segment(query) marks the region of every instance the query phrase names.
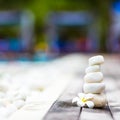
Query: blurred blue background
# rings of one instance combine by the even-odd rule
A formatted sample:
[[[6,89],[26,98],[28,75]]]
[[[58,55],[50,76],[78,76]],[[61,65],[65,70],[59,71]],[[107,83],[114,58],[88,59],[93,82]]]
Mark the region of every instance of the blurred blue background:
[[[14,0],[9,1],[5,0],[0,0],[0,56],[1,54],[0,60],[20,60],[25,61],[29,60],[40,61],[44,61],[50,59],[55,56],[63,55],[73,53],[119,53],[120,51],[120,0],[108,0],[104,1],[98,0],[58,0],[60,1],[52,0],[54,1],[46,0]]]

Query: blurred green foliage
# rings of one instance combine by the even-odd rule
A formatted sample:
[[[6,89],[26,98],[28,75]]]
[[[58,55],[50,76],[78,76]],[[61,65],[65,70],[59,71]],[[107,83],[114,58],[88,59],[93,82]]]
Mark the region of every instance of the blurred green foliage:
[[[20,10],[23,9],[29,9],[34,13],[35,17],[35,29],[36,37],[38,42],[45,39],[44,33],[45,23],[45,19],[49,12],[54,11],[73,11],[86,10],[94,12],[97,15],[98,19],[98,23],[100,27],[101,45],[101,51],[105,51],[105,44],[106,36],[108,31],[108,27],[110,22],[109,15],[111,3],[115,0],[103,0],[105,1],[99,0],[0,0],[0,9],[3,10],[9,9],[7,10],[14,9]]]

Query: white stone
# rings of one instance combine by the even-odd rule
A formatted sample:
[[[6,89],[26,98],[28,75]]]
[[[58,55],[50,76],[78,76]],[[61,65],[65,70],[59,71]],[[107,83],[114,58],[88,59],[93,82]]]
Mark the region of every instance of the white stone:
[[[100,72],[94,72],[90,73],[87,73],[84,77],[85,82],[90,83],[97,83],[102,81],[103,79],[103,74]]]
[[[8,86],[6,84],[0,83],[0,91],[2,92],[6,92],[8,90]]]
[[[11,115],[12,114],[17,111],[17,107],[15,105],[11,104],[6,107],[5,116],[7,117]]]
[[[104,63],[104,59],[103,56],[100,55],[96,56],[89,58],[88,62],[89,60],[89,66],[95,65],[99,65],[103,63]]]
[[[0,108],[3,107],[5,107],[5,105],[2,99],[0,99]]]
[[[85,83],[83,87],[84,94],[85,93],[94,93],[98,94],[103,92],[105,88],[105,84],[103,83]]]
[[[9,91],[7,92],[7,96],[11,101],[18,100],[25,100],[27,95],[25,92],[18,90],[14,91]]]
[[[0,100],[0,104],[1,108],[3,105],[5,107],[9,105],[10,103],[9,99],[5,98],[1,99]]]
[[[5,97],[5,93],[4,92],[0,92],[0,98],[4,98]]]
[[[94,102],[95,107],[105,107],[107,103],[107,99],[105,95],[106,94],[94,94],[92,101]]]
[[[0,116],[5,117],[6,117],[7,109],[6,107],[1,107],[0,110]]]
[[[8,119],[2,116],[1,115],[0,113],[0,120],[8,120]]]
[[[16,100],[26,100],[26,96],[27,98],[26,94],[22,93],[24,94],[20,94],[13,98]]]
[[[14,101],[13,104],[14,105],[18,108],[16,109],[19,109],[25,105],[25,101],[21,100],[16,100],[18,101]]]
[[[93,65],[95,66],[90,66],[86,68],[85,73],[98,72],[100,71],[100,65]]]

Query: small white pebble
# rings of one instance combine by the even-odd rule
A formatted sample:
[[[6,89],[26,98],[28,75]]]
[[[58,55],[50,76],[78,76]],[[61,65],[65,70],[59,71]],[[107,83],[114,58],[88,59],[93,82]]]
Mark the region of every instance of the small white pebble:
[[[0,113],[0,120],[9,120],[3,116],[2,117]]]
[[[11,115],[12,114],[17,111],[17,107],[15,105],[11,104],[6,107],[6,111],[5,116],[7,117]]]
[[[0,98],[1,98],[5,97],[5,93],[4,92],[0,92]]]
[[[12,102],[16,100],[22,100],[20,99],[25,100],[27,95],[25,92],[18,90],[14,91],[9,91],[7,92],[7,96]]]
[[[99,72],[100,70],[100,65],[93,65],[95,66],[90,66],[86,68],[85,73],[87,74],[88,73],[95,72]]]
[[[91,93],[98,94],[103,92],[105,88],[105,84],[103,83],[85,83],[83,87],[84,94],[85,93]]]
[[[5,117],[6,117],[7,109],[6,107],[1,107],[0,110],[0,116]]]
[[[7,81],[5,80],[9,81],[11,79],[11,75],[6,73],[5,72],[2,76],[2,80]]]
[[[15,99],[13,100],[26,100],[26,94],[22,93],[24,94],[19,94],[13,98]]]
[[[10,85],[10,90],[12,91],[16,91],[20,89],[21,86],[17,83],[13,83],[11,87]]]
[[[104,59],[103,56],[99,55],[95,56],[94,56],[90,58],[89,58],[88,62],[89,60],[89,66],[95,65],[99,65],[103,63],[104,63]]]
[[[103,74],[100,72],[94,72],[90,73],[87,73],[84,77],[85,82],[90,83],[98,83],[102,81],[103,79]]]
[[[0,108],[3,107],[5,107],[3,100],[0,99]]]
[[[14,101],[13,104],[14,105],[18,108],[16,109],[19,109],[25,105],[25,101],[21,100],[16,100],[18,101]]]
[[[10,100],[6,98],[2,99],[0,99],[0,105],[5,107],[9,105],[10,104],[11,104]]]
[[[7,84],[1,83],[0,86],[0,90],[1,92],[5,92],[9,89],[8,88]]]
[[[22,87],[19,91],[21,94],[26,94],[24,95],[29,96],[31,91],[30,90],[30,89],[25,86],[26,87]]]

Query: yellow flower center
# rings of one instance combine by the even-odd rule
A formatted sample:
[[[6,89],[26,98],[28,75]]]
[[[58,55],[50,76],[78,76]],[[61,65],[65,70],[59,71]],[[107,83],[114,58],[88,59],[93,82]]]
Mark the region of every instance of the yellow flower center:
[[[84,103],[88,101],[84,98],[80,99],[83,101],[81,102],[85,102]]]

